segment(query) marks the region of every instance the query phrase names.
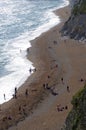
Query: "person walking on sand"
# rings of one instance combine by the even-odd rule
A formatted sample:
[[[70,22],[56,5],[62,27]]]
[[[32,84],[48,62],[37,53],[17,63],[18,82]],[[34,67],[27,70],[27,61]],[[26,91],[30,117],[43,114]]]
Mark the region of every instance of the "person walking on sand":
[[[50,78],[49,74],[48,76],[48,80]]]
[[[6,100],[6,97],[4,93],[4,100]]]
[[[15,95],[13,95],[16,100],[17,96],[17,87],[15,87],[14,94]]]
[[[69,86],[67,86],[67,91],[70,92]]]
[[[29,71],[31,74],[32,69],[30,67]]]
[[[67,104],[65,107],[65,110],[69,109],[68,108]]]
[[[46,89],[46,84],[43,84],[43,88]]]
[[[27,98],[28,95],[28,89],[26,89],[25,94]]]
[[[64,85],[63,78],[63,76],[61,79],[61,80]]]
[[[15,95],[17,92],[17,88],[15,86]]]

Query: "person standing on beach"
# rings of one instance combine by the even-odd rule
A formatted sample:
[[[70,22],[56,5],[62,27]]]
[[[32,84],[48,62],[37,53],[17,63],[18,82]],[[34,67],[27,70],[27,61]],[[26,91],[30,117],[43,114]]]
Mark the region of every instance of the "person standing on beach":
[[[64,85],[64,83],[63,78],[62,76],[61,80]]]
[[[69,86],[67,86],[67,91],[70,92]]]
[[[29,70],[30,74],[32,71],[31,67]]]
[[[4,100],[6,100],[6,97],[4,93]]]
[[[15,95],[17,92],[17,88],[15,86]]]
[[[28,95],[28,89],[26,89],[25,94],[27,98]]]
[[[14,97],[16,100],[17,96],[17,88],[15,87]]]

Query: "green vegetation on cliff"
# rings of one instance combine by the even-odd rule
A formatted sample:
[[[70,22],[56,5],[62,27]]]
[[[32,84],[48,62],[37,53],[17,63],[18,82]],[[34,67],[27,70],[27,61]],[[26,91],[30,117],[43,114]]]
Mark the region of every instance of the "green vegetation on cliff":
[[[86,0],[80,0],[79,3],[74,6],[73,11],[74,16],[75,15],[82,14],[86,14]]]
[[[72,100],[73,108],[69,114],[66,120],[66,126],[65,130],[86,130],[86,84],[84,88],[85,89],[80,90],[73,98]]]
[[[74,2],[70,18],[68,20],[64,25],[61,31],[62,33],[62,35],[69,36],[71,38],[75,39],[82,40],[86,41],[86,0],[71,0],[73,1],[71,2],[75,1]],[[66,125],[64,129],[67,130],[86,130],[86,84],[83,89],[78,92],[73,98],[71,102],[73,106],[73,107],[70,113],[69,113],[65,123]]]
[[[73,106],[73,108],[75,111],[76,112],[75,119],[74,119],[72,128],[73,130],[77,130],[77,127],[79,130],[79,127],[84,127],[84,116],[86,113],[85,109],[86,111],[86,95],[85,97],[86,93],[86,87],[85,85],[84,89],[80,90],[73,98],[72,102]],[[83,122],[83,125],[80,123]],[[84,128],[82,129],[84,130]],[[85,106],[84,107],[84,105],[85,105]],[[85,119],[85,121],[86,121],[86,120]],[[86,125],[86,122],[85,123]]]
[[[86,41],[86,0],[76,0],[75,4],[74,5],[72,8],[71,15],[67,21],[64,25],[61,31],[62,33],[62,35],[69,36],[71,38],[75,39],[82,40]],[[72,0],[72,2],[75,1],[75,0]]]

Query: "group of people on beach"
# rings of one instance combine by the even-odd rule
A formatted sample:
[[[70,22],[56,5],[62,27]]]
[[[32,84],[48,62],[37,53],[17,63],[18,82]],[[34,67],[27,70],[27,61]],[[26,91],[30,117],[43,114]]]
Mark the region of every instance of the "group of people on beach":
[[[15,98],[16,100],[17,96],[17,87],[15,87],[15,92],[14,90],[13,98]],[[28,89],[26,89],[25,91],[25,95],[27,98],[28,94]]]
[[[55,96],[58,95],[58,92],[55,92],[55,87],[53,86],[49,86],[49,83],[44,83],[43,86],[44,89],[49,91],[51,94]],[[68,110],[68,105],[64,106],[61,106],[59,103],[56,107],[57,111],[60,112],[65,111],[63,110]],[[26,112],[25,108],[21,106],[20,105],[18,109],[20,114],[22,114],[22,113],[26,116],[27,113]],[[14,90],[13,98],[17,99],[17,95],[18,91],[16,86]],[[26,89],[25,92],[26,99],[27,98],[29,94],[28,89]],[[67,85],[66,89],[69,94],[70,92],[70,87]],[[36,67],[35,69],[31,69],[30,67],[29,72],[32,73],[32,71],[36,72]],[[64,84],[64,80],[62,76],[60,80],[62,83],[63,84]],[[12,120],[11,119],[13,118],[10,116],[7,118],[6,119]],[[58,68],[58,64],[57,63],[54,67],[54,68]],[[51,76],[49,75],[46,77],[49,79],[51,79]],[[82,83],[84,81],[82,77],[80,80]],[[4,100],[6,100],[6,96],[4,93]],[[57,44],[55,40],[54,43],[55,44]],[[4,119],[5,121],[5,117]]]
[[[14,99],[15,98],[16,100],[17,96],[17,87],[15,87],[14,94],[12,95]],[[36,72],[36,68],[32,69],[30,67],[29,72],[31,73],[33,72],[31,71]],[[25,94],[27,97],[28,93],[28,89],[26,89]],[[6,96],[4,92],[3,97],[4,95],[4,100],[6,100]]]
[[[46,90],[48,90],[52,93],[51,94],[55,96],[59,94],[58,93],[54,91],[54,87],[50,87],[48,83],[44,83],[46,84],[43,84],[43,88]]]
[[[14,92],[13,96],[12,94],[13,98],[17,99],[17,87],[15,87]],[[28,94],[28,89],[26,89],[25,91],[25,95],[27,98]],[[4,100],[6,100],[6,95],[4,93],[3,97],[4,95]]]
[[[36,72],[36,68],[32,69],[30,67],[29,71],[31,75],[32,72]]]
[[[24,107],[19,106],[19,110],[20,114],[24,114],[26,117],[26,113]],[[3,121],[10,120],[12,120],[12,116],[8,115],[10,116],[7,116],[3,117]],[[13,97],[15,99],[17,99],[17,95],[18,91],[17,92],[17,87],[15,87]],[[25,96],[28,97],[28,93],[29,95],[28,90],[29,89],[26,89],[25,92]],[[4,100],[6,100],[6,97],[4,93]],[[0,110],[1,112],[1,108],[0,106]]]
[[[65,106],[61,106],[60,104],[58,105],[57,106],[57,111],[60,112],[65,111],[63,110],[68,110],[68,106],[67,105]]]

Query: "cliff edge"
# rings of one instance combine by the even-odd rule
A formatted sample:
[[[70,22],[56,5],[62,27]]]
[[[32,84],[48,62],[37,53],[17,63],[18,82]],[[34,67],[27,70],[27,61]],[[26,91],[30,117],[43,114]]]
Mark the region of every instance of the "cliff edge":
[[[62,33],[62,35],[69,36],[71,38],[79,40],[85,40],[86,42],[86,0],[73,0],[69,3],[72,3],[70,4],[72,9],[71,10],[71,15],[68,20],[64,25],[61,31]]]
[[[65,130],[86,130],[86,84],[84,88],[85,89],[80,90],[73,98],[71,104],[72,102],[73,108],[69,114],[67,118],[65,123],[66,125]]]
[[[69,36],[69,37],[77,40],[81,40],[86,41],[86,0],[72,0],[70,1],[71,11],[71,15],[64,25],[61,31],[62,35],[65,36]],[[71,102],[73,106],[72,110],[71,110],[66,119],[65,124],[65,128],[62,129],[67,130],[86,130],[86,84],[83,89],[78,92],[73,98]]]

